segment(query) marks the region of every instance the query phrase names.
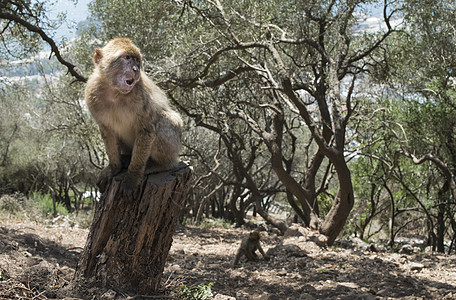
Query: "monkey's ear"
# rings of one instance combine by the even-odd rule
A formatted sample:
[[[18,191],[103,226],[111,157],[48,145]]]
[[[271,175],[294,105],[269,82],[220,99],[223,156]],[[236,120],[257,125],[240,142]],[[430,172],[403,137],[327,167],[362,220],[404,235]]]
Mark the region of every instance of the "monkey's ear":
[[[98,64],[100,61],[103,55],[102,54],[102,49],[96,48],[94,52],[94,56],[93,59],[95,64]]]

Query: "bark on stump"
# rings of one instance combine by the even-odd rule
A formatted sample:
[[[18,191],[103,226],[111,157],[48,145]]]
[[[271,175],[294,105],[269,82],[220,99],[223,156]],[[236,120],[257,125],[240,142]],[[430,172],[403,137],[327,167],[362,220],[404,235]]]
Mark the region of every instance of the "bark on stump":
[[[186,164],[181,162],[175,169],[161,173],[145,175],[140,195],[137,199],[129,200],[116,196],[120,182],[112,180],[98,203],[89,235],[75,274],[75,279],[93,282],[122,291],[147,294],[158,290],[180,211],[186,196],[190,182],[191,168]]]

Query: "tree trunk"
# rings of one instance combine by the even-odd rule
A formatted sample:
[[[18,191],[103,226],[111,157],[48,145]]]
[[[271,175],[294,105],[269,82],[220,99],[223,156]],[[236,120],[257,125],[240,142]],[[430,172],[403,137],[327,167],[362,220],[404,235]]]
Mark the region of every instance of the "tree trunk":
[[[91,283],[95,283],[121,291],[147,294],[158,290],[167,256],[172,242],[172,238],[182,205],[185,199],[190,183],[191,168],[186,164],[181,162],[175,169],[155,174],[145,175],[140,196],[130,201],[117,195],[120,185],[120,181],[112,180],[103,194],[97,206],[88,238],[77,268],[75,276],[76,281],[84,279]]]
[[[342,154],[341,154],[338,161],[334,161],[333,164],[335,166],[339,182],[339,188],[332,207],[326,216],[324,221],[321,226],[320,231],[323,234],[328,237],[327,245],[331,246],[344,227],[348,217],[354,204],[354,195],[350,172]]]

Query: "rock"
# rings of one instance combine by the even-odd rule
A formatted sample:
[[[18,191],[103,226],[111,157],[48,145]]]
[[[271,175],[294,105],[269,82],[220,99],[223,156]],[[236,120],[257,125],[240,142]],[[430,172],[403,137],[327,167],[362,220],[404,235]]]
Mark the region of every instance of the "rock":
[[[358,237],[354,237],[353,239],[352,237],[352,241],[354,245],[357,249],[366,250],[368,250],[370,248],[370,244],[369,244],[365,242],[359,238]]]
[[[398,244],[403,245],[407,244],[412,246],[415,247],[423,248],[426,246],[427,242],[427,238],[426,236],[418,235],[407,235],[405,236],[398,236],[395,238],[395,242]]]
[[[116,292],[112,290],[109,290],[106,292],[102,295],[101,295],[100,299],[103,300],[114,300],[117,294]]]
[[[442,298],[442,300],[445,300],[456,299],[456,293],[451,293],[451,292],[449,293]]]
[[[297,224],[294,224],[289,227],[288,228],[284,235],[284,239],[296,237],[299,237],[299,240],[302,240],[303,237],[305,241],[311,241],[315,243],[317,245],[321,247],[327,247],[327,237],[315,230],[309,229]]]
[[[216,296],[211,299],[215,300],[236,300],[236,298],[234,297],[229,296],[221,294],[216,294],[218,295],[214,295]]]
[[[410,269],[410,270],[415,271],[421,271],[425,266],[423,264],[414,262],[412,264],[411,262]]]
[[[383,297],[388,295],[389,293],[389,289],[383,289],[379,290],[376,294],[376,296],[378,296]]]
[[[247,292],[242,290],[238,290],[237,292],[236,290],[236,295],[235,299],[238,300],[248,300],[250,296],[251,295]]]
[[[303,257],[307,256],[307,253],[298,246],[293,244],[288,244],[284,245],[279,245],[273,248],[268,249],[267,253],[267,256],[272,257],[282,256],[289,257]]]
[[[299,298],[298,300],[312,300],[317,299],[311,295],[307,294],[302,294]]]
[[[317,245],[321,247],[325,247],[326,248],[328,243],[327,242],[328,238],[326,236],[322,235],[314,235],[316,236],[311,236],[310,239],[312,241]]]
[[[167,268],[169,272],[177,272],[181,271],[181,267],[177,264],[173,264],[171,265]]]
[[[346,300],[374,300],[378,298],[376,296],[366,293],[364,294],[352,294],[343,296],[337,299]]]
[[[351,282],[340,282],[337,284],[348,288],[355,289],[359,289],[359,285],[355,283]]]
[[[273,297],[269,294],[265,292],[266,293],[264,293],[260,295],[256,295],[251,298],[253,300],[272,300],[275,298]]]
[[[412,246],[413,245],[407,244],[405,245],[403,245],[399,251],[399,253],[404,254],[413,254],[418,253],[420,252],[420,248]]]
[[[424,248],[423,252],[429,254],[433,253],[432,246],[428,246]]]
[[[371,248],[370,250],[374,252],[384,252],[388,251],[387,247],[385,245],[379,244],[371,244]],[[373,249],[374,248],[376,249]]]
[[[304,227],[297,224],[294,224],[290,226],[284,234],[284,238],[291,237],[303,236],[307,236],[306,230]]]

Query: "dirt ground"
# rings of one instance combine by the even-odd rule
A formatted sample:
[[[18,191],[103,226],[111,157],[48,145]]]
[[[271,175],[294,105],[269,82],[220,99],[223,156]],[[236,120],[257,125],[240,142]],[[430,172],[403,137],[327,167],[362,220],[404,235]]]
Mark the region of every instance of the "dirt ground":
[[[60,225],[46,226],[30,221],[2,219],[0,223],[0,299],[174,299],[176,294],[172,291],[183,285],[192,286],[213,283],[212,290],[215,299],[255,299],[259,300],[290,299],[456,299],[456,256],[431,253],[405,254],[365,251],[354,248],[321,248],[309,240],[309,236],[280,237],[273,233],[263,232],[263,247],[270,255],[270,261],[244,262],[233,268],[231,263],[242,235],[249,233],[244,229],[200,228],[178,226],[163,277],[163,291],[161,296],[141,297],[98,288],[84,289],[75,287],[71,282],[74,271],[88,231],[84,229],[70,228]]]

